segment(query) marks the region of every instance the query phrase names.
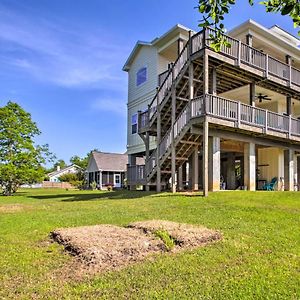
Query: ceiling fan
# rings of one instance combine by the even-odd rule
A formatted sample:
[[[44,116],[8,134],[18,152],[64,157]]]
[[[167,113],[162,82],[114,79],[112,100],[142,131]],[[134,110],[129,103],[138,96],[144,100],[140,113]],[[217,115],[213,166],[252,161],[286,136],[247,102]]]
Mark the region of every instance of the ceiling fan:
[[[264,95],[261,93],[260,93],[256,96],[255,97],[259,100],[260,104],[263,100],[269,100],[267,101],[273,100],[267,96],[269,95]]]

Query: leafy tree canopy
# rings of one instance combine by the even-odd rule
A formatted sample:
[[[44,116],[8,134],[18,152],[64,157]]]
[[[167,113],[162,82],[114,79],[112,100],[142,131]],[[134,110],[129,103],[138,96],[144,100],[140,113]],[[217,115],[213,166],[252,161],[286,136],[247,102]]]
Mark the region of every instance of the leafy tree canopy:
[[[0,108],[0,186],[2,189],[4,195],[12,195],[18,188],[21,184],[38,182],[44,178],[44,169],[42,165],[48,160],[52,158],[51,154],[48,149],[48,145],[39,146],[34,144],[34,137],[40,134],[40,132],[35,122],[32,121],[30,114],[25,111],[16,103],[8,102],[6,106]]]
[[[212,37],[213,41],[213,46],[217,51],[222,45],[231,46],[226,44],[225,38],[222,38],[222,34],[225,30],[224,21],[225,15],[229,13],[230,8],[236,3],[236,0],[198,0],[198,4],[197,8],[203,16],[203,20],[200,20],[199,27],[213,27],[216,31],[215,37]],[[281,15],[285,15],[290,16],[292,20],[295,28],[300,27],[300,0],[268,0],[266,1],[259,2],[259,4],[265,6],[266,12],[271,13],[281,13]],[[248,0],[250,5],[254,5],[254,0]],[[297,34],[300,36],[300,29]]]
[[[73,164],[75,164],[85,170],[87,167],[89,156],[89,154],[86,155],[86,156],[82,158],[77,155],[75,155],[70,158],[70,162]]]

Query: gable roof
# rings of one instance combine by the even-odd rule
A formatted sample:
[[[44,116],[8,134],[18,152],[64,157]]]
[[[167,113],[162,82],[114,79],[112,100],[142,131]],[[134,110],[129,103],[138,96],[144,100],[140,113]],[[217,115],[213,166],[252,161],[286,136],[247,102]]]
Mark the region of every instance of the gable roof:
[[[155,46],[160,42],[164,42],[164,40],[175,33],[182,31],[188,32],[192,30],[180,24],[177,24],[174,26],[169,30],[161,36],[156,38],[150,42],[140,41],[137,42],[135,46],[131,52],[122,69],[123,71],[127,71],[129,70],[133,60],[138,53],[141,48],[145,46]]]
[[[126,170],[126,166],[128,162],[128,158],[127,154],[113,153],[107,153],[103,152],[93,151],[91,157],[90,155],[90,160],[94,159],[95,163],[96,163],[98,170],[105,171],[114,171],[125,172]]]
[[[258,33],[265,37],[266,37],[270,40],[274,40],[277,44],[280,43],[284,44],[288,49],[299,55],[299,39],[293,36],[292,34],[288,33],[284,30],[276,25],[275,25],[268,29],[262,25],[251,19],[250,19],[245,22],[230,30],[227,34],[234,37],[238,35],[247,31],[249,32],[253,31]],[[284,35],[282,34],[285,33]]]
[[[49,175],[49,177],[58,175],[72,168],[73,167],[74,167],[79,170],[82,170],[82,168],[75,164],[73,164],[71,165],[66,167],[59,170],[54,171],[47,174],[48,177]]]

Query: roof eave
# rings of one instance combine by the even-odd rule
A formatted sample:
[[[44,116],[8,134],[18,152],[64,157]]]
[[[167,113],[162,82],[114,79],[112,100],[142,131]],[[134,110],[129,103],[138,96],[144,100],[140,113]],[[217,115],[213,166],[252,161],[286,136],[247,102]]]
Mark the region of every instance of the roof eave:
[[[125,63],[122,69],[124,71],[128,72],[130,68],[131,63],[133,59],[139,50],[142,46],[151,46],[153,45],[149,42],[141,41],[137,41],[137,42],[134,47]]]

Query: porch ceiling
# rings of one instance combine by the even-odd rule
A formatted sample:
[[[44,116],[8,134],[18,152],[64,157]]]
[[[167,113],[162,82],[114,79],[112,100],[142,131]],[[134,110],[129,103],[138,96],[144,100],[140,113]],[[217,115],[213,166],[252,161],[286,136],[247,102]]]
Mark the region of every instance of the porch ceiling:
[[[282,94],[276,92],[256,85],[255,91],[256,89],[256,95],[260,93],[267,96],[273,100],[267,100],[260,102],[256,99],[255,106],[260,108],[267,109],[274,111],[275,105],[277,106],[277,112],[281,113],[286,111],[282,110],[286,108],[286,96]],[[249,85],[245,85],[245,86],[234,89],[230,91],[220,94],[220,96],[230,99],[240,101],[245,103],[249,103],[250,94],[250,90]],[[296,100],[297,99],[292,99],[292,111],[296,116],[300,115],[300,101]]]

